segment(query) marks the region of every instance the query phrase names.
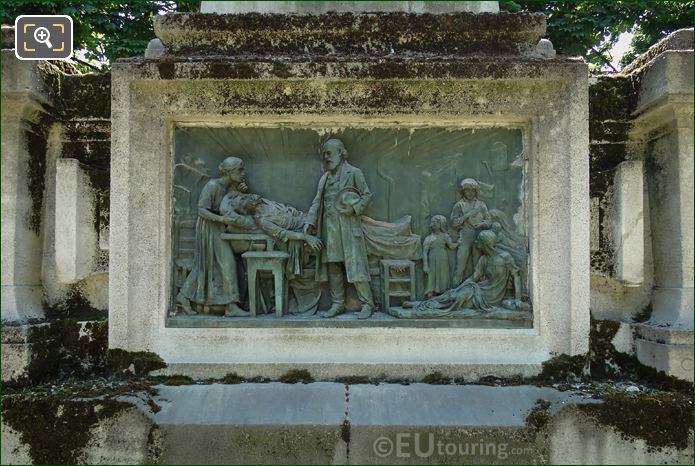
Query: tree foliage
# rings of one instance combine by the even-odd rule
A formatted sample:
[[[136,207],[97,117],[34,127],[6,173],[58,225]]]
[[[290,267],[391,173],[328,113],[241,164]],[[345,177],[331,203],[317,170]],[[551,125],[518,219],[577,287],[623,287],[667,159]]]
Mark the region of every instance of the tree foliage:
[[[547,16],[547,36],[553,44],[558,53],[573,56],[583,56],[596,70],[610,62],[611,58],[608,52],[615,44],[622,33],[631,31],[634,35],[630,49],[622,59],[620,64],[624,66],[628,64],[657,41],[671,32],[683,28],[692,27],[695,2],[691,1],[604,0],[566,1],[512,0],[514,1],[500,1],[500,8],[509,11],[519,11],[542,12]]]
[[[149,41],[155,37],[153,29],[153,15],[177,11],[198,11],[200,0],[156,1],[145,1],[141,0],[119,1],[89,0],[82,2],[63,0],[28,1],[24,0],[0,0],[0,9],[3,24],[13,24],[16,16],[24,14],[62,14],[71,16],[73,20],[74,50],[83,49],[87,60],[104,63],[120,58],[143,54]]]

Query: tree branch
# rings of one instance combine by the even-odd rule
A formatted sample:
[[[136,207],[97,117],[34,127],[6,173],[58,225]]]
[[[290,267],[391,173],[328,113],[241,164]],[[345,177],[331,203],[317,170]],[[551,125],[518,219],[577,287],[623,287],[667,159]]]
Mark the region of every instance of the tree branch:
[[[592,51],[607,65],[611,68],[613,72],[617,73],[619,72],[605,56],[594,47],[591,47],[591,51]]]
[[[72,61],[73,60],[81,64],[89,67],[97,71],[102,71],[100,68],[85,61],[75,57],[72,57]]]

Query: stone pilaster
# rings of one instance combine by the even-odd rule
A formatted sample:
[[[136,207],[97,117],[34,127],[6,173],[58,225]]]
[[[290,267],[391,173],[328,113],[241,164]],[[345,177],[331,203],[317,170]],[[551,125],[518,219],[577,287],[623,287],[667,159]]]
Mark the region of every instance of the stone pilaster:
[[[643,145],[650,220],[652,236],[651,246],[654,258],[654,288],[651,304],[652,312],[648,322],[638,325],[635,344],[636,353],[640,361],[679,378],[693,380],[693,221],[693,29],[678,31],[657,44],[629,70],[640,82],[632,137]]]

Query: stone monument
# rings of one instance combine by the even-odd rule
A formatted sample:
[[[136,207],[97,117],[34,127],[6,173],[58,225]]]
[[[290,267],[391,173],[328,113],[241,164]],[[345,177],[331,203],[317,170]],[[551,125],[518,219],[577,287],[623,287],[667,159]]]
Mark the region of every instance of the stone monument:
[[[455,2],[433,6],[410,2],[350,5],[343,1],[308,12],[302,3],[255,2],[263,14],[229,10],[230,5],[202,3],[202,14],[175,14],[155,17],[155,30],[165,50],[159,57],[124,60],[113,65],[113,159],[112,218],[129,218],[112,226],[110,347],[158,352],[175,371],[257,374],[308,364],[317,375],[406,374],[436,363],[452,373],[534,374],[552,353],[584,353],[588,340],[588,290],[586,166],[586,66],[579,61],[541,56],[535,50],[544,30],[544,17],[532,14],[478,13],[486,5]],[[226,166],[232,159],[237,169],[231,175]]]

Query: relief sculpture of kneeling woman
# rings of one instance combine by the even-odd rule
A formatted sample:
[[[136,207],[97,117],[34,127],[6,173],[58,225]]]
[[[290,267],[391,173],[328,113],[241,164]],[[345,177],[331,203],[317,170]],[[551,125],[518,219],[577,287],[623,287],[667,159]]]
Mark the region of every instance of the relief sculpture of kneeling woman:
[[[226,317],[245,317],[251,315],[239,307],[240,296],[236,262],[231,244],[220,237],[227,225],[244,226],[253,228],[254,224],[243,225],[252,221],[243,216],[232,214],[220,215],[220,205],[225,195],[231,191],[246,191],[244,179],[244,162],[236,157],[228,157],[219,165],[220,177],[207,182],[202,191],[198,203],[198,217],[196,226],[194,259],[192,268],[176,298],[177,305],[187,314],[196,314],[191,306],[191,302],[207,306],[224,306]]]
[[[529,305],[521,301],[521,283],[519,269],[510,253],[496,249],[497,236],[492,230],[484,230],[478,234],[478,246],[483,254],[477,262],[473,275],[455,288],[449,290],[438,296],[423,301],[405,302],[402,307],[411,309],[403,309],[398,312],[398,317],[405,318],[448,318],[481,317],[500,311],[499,306],[503,307],[500,318],[509,318],[508,311],[525,311],[529,309]],[[512,278],[514,286],[514,299],[504,299],[510,277]]]

